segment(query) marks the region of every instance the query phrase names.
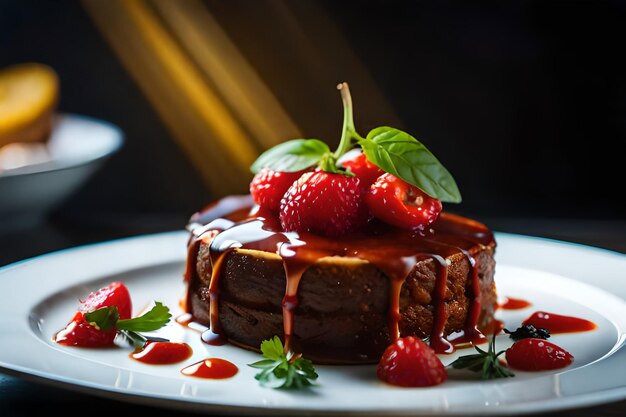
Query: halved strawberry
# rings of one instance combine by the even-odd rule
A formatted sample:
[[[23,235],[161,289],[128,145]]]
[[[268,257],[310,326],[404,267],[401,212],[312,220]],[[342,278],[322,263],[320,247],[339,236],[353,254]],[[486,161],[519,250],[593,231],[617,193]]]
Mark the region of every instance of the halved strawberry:
[[[85,314],[107,306],[116,306],[120,315],[120,319],[127,319],[131,318],[132,305],[129,292],[126,286],[120,282],[113,282],[107,286],[89,294],[87,298],[81,302],[79,309],[66,327],[55,335],[55,342],[66,345],[88,347],[103,347],[112,345],[116,334],[116,330],[112,329],[105,331],[98,328],[88,323],[85,317]]]
[[[532,338],[527,338],[514,343],[505,353],[508,366],[512,368],[524,371],[539,371],[563,368],[571,364],[573,360],[573,356],[568,352],[562,348],[552,343],[542,339]]]
[[[395,385],[407,387],[421,387],[437,385],[445,382],[447,378],[447,374],[444,366],[435,353],[428,345],[418,338],[411,336],[399,339],[388,347],[383,354],[377,368],[377,374],[378,378],[385,382]]]
[[[95,292],[90,293],[85,300],[81,301],[79,309],[80,312],[87,313],[108,306],[116,306],[118,310],[121,319],[129,319],[131,316],[132,304],[129,292],[127,288],[123,283],[116,281],[102,288]]]
[[[56,334],[54,340],[58,343],[71,346],[92,347],[104,347],[113,345],[116,333],[116,329],[112,329],[105,331],[101,330],[91,325],[85,320],[84,313],[78,312],[70,323],[62,330]]]
[[[364,197],[372,215],[385,222],[398,227],[413,230],[423,230],[429,225],[436,220],[442,209],[441,201],[428,195],[418,188],[386,172],[378,178]]]

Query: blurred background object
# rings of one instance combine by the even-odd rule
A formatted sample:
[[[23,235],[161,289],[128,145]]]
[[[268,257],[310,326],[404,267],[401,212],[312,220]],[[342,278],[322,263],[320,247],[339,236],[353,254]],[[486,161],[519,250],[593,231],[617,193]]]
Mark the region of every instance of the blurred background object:
[[[35,228],[41,225],[49,211],[62,204],[64,200],[88,180],[93,173],[97,171],[108,157],[119,149],[123,141],[123,133],[115,126],[99,120],[71,114],[56,114],[51,122],[50,135],[46,136],[46,143],[28,143],[14,142],[0,148],[0,165],[4,164],[5,169],[0,171],[0,231],[0,235],[11,232],[20,234],[36,232]]]
[[[116,127],[97,120],[71,115],[60,115],[55,113],[60,88],[56,72],[50,67],[37,63],[23,63],[0,69],[0,197],[0,234],[32,231],[44,221],[48,212],[58,206],[73,192],[86,182],[91,174],[97,170],[105,159],[120,147],[123,135]]]
[[[24,63],[5,68],[0,68],[0,149],[8,144],[42,142],[46,141],[50,133],[54,109],[57,102],[59,89],[57,75],[51,68],[35,63]],[[0,165],[0,171],[7,166]]]
[[[182,228],[189,216],[216,196],[246,191],[251,174],[246,168],[258,153],[277,142],[297,136],[321,138],[336,144],[341,126],[341,104],[334,85],[346,79],[354,95],[357,128],[364,132],[376,125],[400,126],[424,142],[454,175],[465,198],[461,205],[446,205],[446,209],[480,219],[495,229],[579,241],[626,251],[626,209],[620,196],[623,180],[620,151],[626,136],[626,67],[619,52],[626,38],[626,5],[618,1],[525,1],[474,5],[452,1],[244,1],[89,0],[59,3],[31,0],[5,0],[0,5],[0,68],[20,62],[43,62],[56,70],[63,86],[58,110],[89,115],[118,124],[127,137],[126,146],[76,194],[66,201],[38,231],[44,243],[25,244],[29,254],[96,240]],[[0,264],[20,259],[4,251]]]

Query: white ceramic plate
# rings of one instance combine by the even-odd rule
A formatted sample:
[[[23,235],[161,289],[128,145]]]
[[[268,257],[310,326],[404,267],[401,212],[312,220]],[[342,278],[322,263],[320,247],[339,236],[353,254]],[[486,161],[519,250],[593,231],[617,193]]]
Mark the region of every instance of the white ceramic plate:
[[[245,365],[259,359],[259,355],[231,346],[212,347],[200,342],[198,333],[173,323],[163,330],[167,338],[188,342],[194,350],[193,356],[182,364],[162,366],[145,365],[132,360],[125,349],[92,350],[59,346],[51,341],[53,334],[64,326],[75,310],[79,298],[113,280],[123,280],[130,289],[136,312],[154,299],[162,301],[178,313],[178,301],[184,290],[181,276],[184,265],[186,233],[178,232],[122,240],[68,250],[5,267],[0,274],[0,370],[107,397],[172,408],[256,414],[351,414],[355,415],[488,414],[528,413],[588,405],[626,398],[626,349],[622,348],[626,338],[626,256],[593,248],[513,235],[497,234],[497,281],[500,295],[518,297],[534,302],[533,307],[524,310],[500,312],[500,318],[512,329],[536,309],[590,319],[599,326],[592,332],[552,336],[551,341],[570,351],[575,357],[574,364],[560,372],[522,373],[506,380],[484,381],[453,378],[438,387],[409,389],[385,385],[376,379],[374,366],[318,366],[319,386],[300,392],[267,389],[259,386],[253,377],[255,370]],[[204,380],[183,376],[178,372],[183,366],[208,357],[221,357],[239,366],[239,374],[228,380]],[[506,335],[497,339],[498,348],[503,349],[511,345]],[[452,356],[442,358],[446,364],[453,360]]]

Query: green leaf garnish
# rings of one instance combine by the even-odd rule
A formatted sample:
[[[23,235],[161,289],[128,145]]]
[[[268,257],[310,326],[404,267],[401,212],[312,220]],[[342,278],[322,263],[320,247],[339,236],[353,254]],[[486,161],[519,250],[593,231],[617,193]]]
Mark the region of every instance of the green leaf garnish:
[[[461,203],[461,196],[455,181],[450,173],[424,145],[406,132],[390,127],[378,127],[369,132],[366,138],[359,141],[367,159],[385,171],[405,181],[418,187],[430,196],[445,202]]]
[[[302,358],[300,354],[293,354],[291,351],[285,354],[283,344],[278,336],[274,336],[273,338],[262,342],[260,347],[262,354],[266,359],[249,364],[250,367],[262,370],[254,376],[262,386],[273,388],[301,388],[313,385],[311,381],[317,379],[318,375],[315,370],[311,361],[306,359]]]
[[[146,336],[136,332],[125,330],[119,330],[117,334],[137,350],[138,350],[143,348],[147,342],[169,342],[169,339],[147,336]]]
[[[168,341],[167,339],[157,338],[142,335],[136,332],[147,332],[154,331],[159,329],[169,322],[171,315],[168,307],[164,306],[161,302],[156,302],[152,309],[141,316],[135,318],[120,320],[117,306],[109,306],[101,308],[85,314],[85,318],[88,323],[100,330],[106,331],[115,328],[117,333],[137,349],[142,348],[149,341]]]
[[[115,325],[119,318],[119,314],[118,310],[116,306],[107,306],[85,314],[85,318],[88,323],[93,326],[100,330],[106,331],[112,329]]]
[[[138,333],[131,331],[122,330],[117,333],[123,338],[132,346],[137,350],[142,349],[148,341],[148,338]]]
[[[282,342],[278,336],[274,336],[273,338],[268,340],[264,340],[261,344],[260,349],[263,356],[269,359],[274,360],[281,360],[284,356],[284,348]]]
[[[290,172],[294,172],[302,170],[318,164],[326,154],[332,154],[327,144],[317,139],[293,139],[275,146],[266,151],[260,155],[250,168],[252,172],[256,174],[264,168],[268,168],[275,171]]]
[[[498,357],[506,351],[501,351],[495,354],[495,334],[490,341],[488,351],[486,352],[477,346],[474,346],[478,353],[479,354],[466,355],[460,357],[449,365],[455,369],[467,369],[474,372],[480,372],[482,380],[499,378],[514,377],[514,373],[504,366],[500,364]]]
[[[171,315],[168,307],[164,306],[162,303],[157,301],[152,309],[141,316],[130,319],[118,320],[115,326],[118,330],[126,330],[138,332],[145,332],[154,331],[159,329],[169,322]]]

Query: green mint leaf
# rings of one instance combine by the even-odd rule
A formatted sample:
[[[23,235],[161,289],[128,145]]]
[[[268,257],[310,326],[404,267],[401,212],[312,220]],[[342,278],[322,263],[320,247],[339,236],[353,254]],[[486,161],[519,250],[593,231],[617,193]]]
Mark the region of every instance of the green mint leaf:
[[[169,322],[171,315],[168,307],[164,306],[162,303],[157,301],[152,309],[141,316],[135,318],[123,320],[118,320],[115,326],[118,330],[126,330],[136,332],[146,332],[158,330]]]
[[[515,377],[514,373],[500,363],[498,357],[506,351],[501,351],[495,354],[495,334],[490,341],[488,351],[484,351],[477,346],[475,348],[478,354],[466,355],[460,357],[449,365],[451,367],[455,369],[465,369],[482,374],[481,375],[481,379],[493,379],[498,378]]]
[[[114,328],[116,323],[119,319],[119,314],[118,310],[116,306],[107,306],[93,311],[85,314],[85,318],[88,323],[93,326],[100,330],[106,331]]]
[[[423,144],[407,133],[391,127],[378,127],[369,132],[366,138],[359,141],[367,159],[385,171],[405,181],[418,187],[427,194],[444,202],[458,203],[462,200],[460,192],[451,174]]]
[[[261,347],[262,354],[266,359],[258,361],[247,366],[262,370],[255,375],[255,379],[259,381],[262,386],[272,388],[302,388],[314,385],[311,381],[317,379],[318,375],[315,371],[312,362],[292,353],[285,354],[282,342],[278,336],[274,336],[273,338],[262,342]]]
[[[325,154],[331,153],[327,144],[317,139],[293,139],[275,146],[266,151],[260,155],[250,168],[254,175],[264,168],[268,168],[275,171],[290,172],[296,172],[310,167],[317,164]]]

